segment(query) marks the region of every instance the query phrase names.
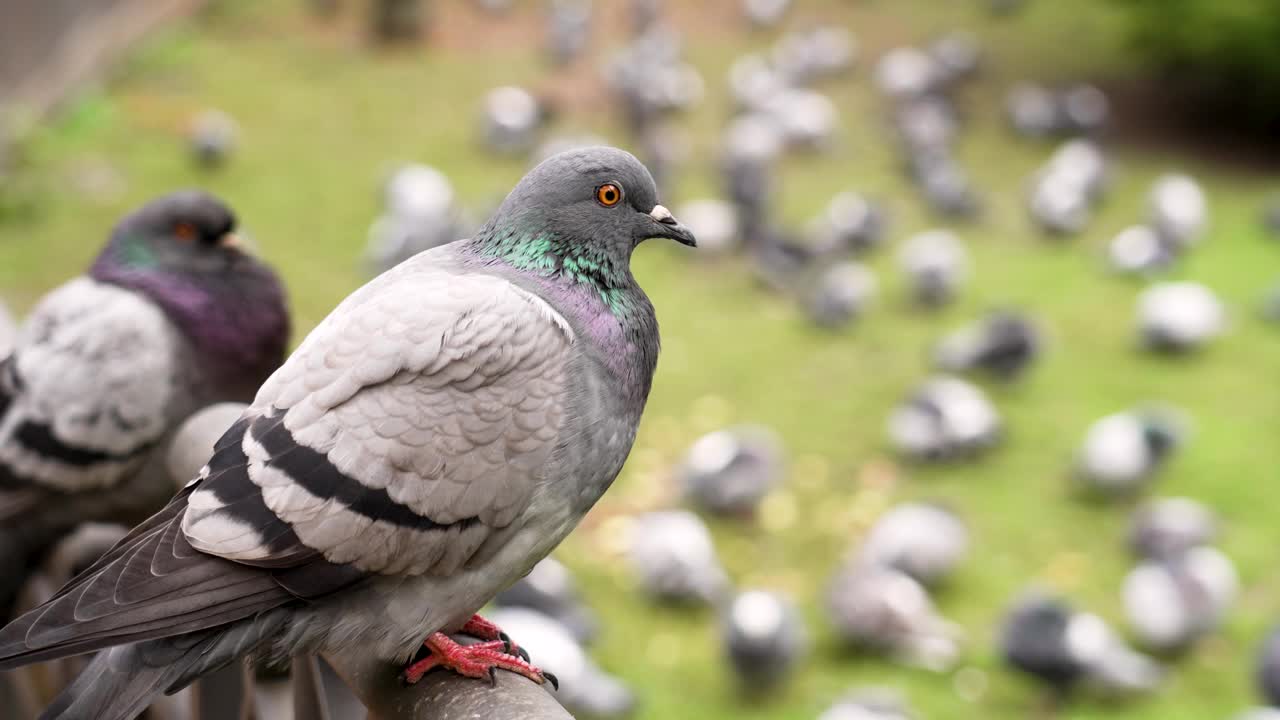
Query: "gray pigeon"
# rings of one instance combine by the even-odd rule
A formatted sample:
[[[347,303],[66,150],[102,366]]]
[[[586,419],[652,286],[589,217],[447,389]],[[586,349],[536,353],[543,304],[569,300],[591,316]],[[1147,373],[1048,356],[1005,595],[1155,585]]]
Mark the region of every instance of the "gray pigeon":
[[[158,198],[121,220],[88,272],[44,296],[20,328],[12,354],[0,363],[0,571],[0,606],[8,605],[30,561],[51,542],[85,521],[108,521],[134,524],[163,506],[175,490],[164,469],[166,437],[192,412],[214,401],[248,399],[283,359],[290,325],[283,291],[273,271],[235,245],[236,218],[222,202],[200,191],[183,191]]]
[[[1189,248],[1200,241],[1207,229],[1208,219],[1208,202],[1202,187],[1190,176],[1182,174],[1167,174],[1157,178],[1148,195],[1148,223],[1165,238],[1181,249]]]
[[[737,214],[733,205],[726,201],[708,198],[690,201],[678,207],[678,215],[698,238],[700,256],[716,257],[728,254],[740,247],[742,240]]]
[[[1038,327],[1028,318],[1017,311],[992,311],[978,322],[947,334],[934,349],[934,362],[940,369],[953,372],[982,371],[1002,380],[1010,381],[1019,377],[1038,356],[1043,343]]]
[[[958,237],[948,230],[931,230],[911,236],[900,249],[898,258],[900,266],[906,276],[908,287],[912,297],[918,304],[928,307],[936,307],[950,302],[966,281],[969,271],[968,252]]]
[[[529,152],[535,145],[538,139],[538,133],[549,117],[549,109],[534,94],[523,88],[512,86],[502,86],[492,90],[484,96],[482,108],[482,129],[485,145],[496,154],[521,154]]]
[[[1107,694],[1128,694],[1149,691],[1157,686],[1164,672],[1152,659],[1128,648],[1100,616],[1075,610],[1061,600],[1035,593],[1019,599],[1006,615],[999,635],[1000,653],[1011,667],[1040,681],[1062,697],[1082,685],[1089,685]]]
[[[886,654],[905,664],[939,672],[951,669],[959,657],[959,628],[939,615],[925,588],[908,575],[888,567],[854,563],[838,571],[828,591],[828,616],[838,635],[856,649]]]
[[[1131,517],[1128,538],[1129,547],[1137,557],[1147,559],[1175,558],[1194,548],[1210,544],[1216,539],[1218,532],[1218,520],[1212,511],[1201,503],[1188,498],[1173,497],[1149,501],[1138,508]]]
[[[421,252],[453,241],[461,237],[467,221],[457,204],[452,184],[442,172],[430,166],[418,164],[408,164],[395,171],[383,187],[384,211],[370,227],[366,258],[373,272],[382,272]]]
[[[1166,653],[1184,652],[1204,635],[1218,628],[1239,592],[1239,577],[1231,560],[1215,548],[1200,546],[1164,559],[1143,561],[1125,577],[1122,595],[1128,621],[1140,645],[1153,652]]]
[[[763,498],[782,481],[785,470],[785,455],[780,438],[767,427],[750,425],[726,428],[702,436],[690,448],[677,471],[680,482],[686,493],[700,508],[720,514],[745,514],[753,512]]]
[[[926,50],[933,59],[942,84],[949,86],[973,76],[978,72],[982,58],[982,49],[977,38],[973,35],[965,32],[952,31],[934,40]]]
[[[944,506],[933,503],[903,503],[891,509],[878,519],[867,533],[859,550],[859,557],[864,564],[891,568],[909,575],[924,586],[936,586],[946,581],[968,554],[970,541],[968,528],[956,514]]]
[[[818,716],[818,720],[915,720],[918,716],[894,693],[883,690],[868,690],[853,693],[835,703]]]
[[[550,0],[548,15],[548,45],[551,58],[556,64],[563,65],[570,63],[584,51],[588,43],[592,8],[591,0]]]
[[[7,357],[15,342],[17,334],[17,329],[12,316],[2,300],[0,302],[0,359]]]
[[[325,318],[263,386],[245,415],[221,438],[206,468],[162,510],[47,603],[0,630],[0,669],[107,648],[55,702],[47,717],[119,720],[136,716],[151,700],[243,655],[271,665],[298,654],[339,654],[356,645],[389,663],[410,663],[401,675],[410,684],[437,666],[484,679],[497,669],[511,669],[542,682],[543,674],[516,656],[498,628],[472,613],[528,571],[563,539],[618,475],[632,445],[657,364],[658,334],[653,307],[629,270],[631,253],[645,238],[664,237],[692,246],[695,238],[657,201],[650,174],[632,155],[605,146],[555,156],[526,175],[475,237],[420,254],[358,289]],[[460,629],[488,642],[463,649],[443,633]]]
[[[1177,258],[1179,254],[1178,249],[1155,230],[1146,225],[1135,225],[1124,229],[1112,239],[1108,247],[1107,256],[1110,268],[1117,273],[1132,275],[1152,275],[1170,266]]]
[[[750,693],[764,692],[776,688],[790,677],[808,648],[808,638],[803,619],[794,604],[787,598],[777,593],[756,589],[741,591],[731,599],[722,613],[721,622],[721,633],[724,650],[743,689]]]
[[[809,229],[815,244],[831,254],[861,254],[873,250],[883,242],[888,223],[887,213],[881,204],[854,192],[841,192],[833,197],[822,214],[815,218]]]
[[[806,85],[821,79],[838,75],[850,69],[856,60],[858,48],[856,40],[847,28],[831,25],[821,25],[788,33],[776,42],[772,51],[772,64],[779,74],[793,85]]]
[[[1097,204],[1101,199],[1109,179],[1106,159],[1098,145],[1088,140],[1078,139],[1068,142],[1058,149],[1032,180],[1027,202],[1032,219],[1048,234],[1062,236],[1079,234],[1087,225]]]
[[[577,717],[608,719],[625,717],[632,714],[638,704],[635,693],[622,681],[598,667],[568,629],[551,617],[528,607],[500,607],[488,613],[490,619],[519,640],[533,662],[558,679],[555,697]]]
[[[1280,626],[1269,632],[1260,649],[1257,662],[1256,681],[1259,690],[1269,706],[1280,708]]]
[[[1005,100],[1005,111],[1013,130],[1024,137],[1039,138],[1046,137],[1057,132],[1059,127],[1059,120],[1057,99],[1052,92],[1041,86],[1027,83],[1014,86],[1007,94]]]
[[[547,557],[537,563],[529,573],[494,598],[494,604],[501,607],[518,607],[529,608],[549,617],[561,624],[572,634],[577,642],[585,645],[593,639],[597,632],[598,622],[593,612],[584,603],[578,592],[574,579],[569,569],[553,557]]]
[[[939,376],[925,382],[891,413],[888,423],[889,437],[896,449],[909,458],[925,461],[941,461],[974,455],[992,446],[999,440],[1002,428],[1000,416],[983,391],[977,386],[955,377]]]
[[[861,316],[873,302],[878,290],[878,282],[873,271],[861,263],[853,261],[846,261],[831,265],[819,273],[805,300],[806,310],[811,320],[818,326],[833,329],[842,327]]]
[[[1192,351],[1202,347],[1223,333],[1226,325],[1225,307],[1212,290],[1201,284],[1188,281],[1158,283],[1148,288],[1139,296],[1137,304],[1137,327],[1143,344],[1149,349],[1161,352],[1176,353]]]
[[[667,602],[713,604],[722,598],[729,589],[728,577],[718,557],[710,531],[697,515],[686,511],[658,511],[639,516],[630,530],[628,559],[643,591],[654,599]]]
[[[1174,451],[1186,440],[1186,422],[1175,411],[1159,408],[1144,408],[1105,416],[1091,425],[1077,455],[1076,478],[1089,489],[1106,494],[1119,495],[1133,493],[1145,487]]]
[[[200,166],[207,168],[215,168],[225,163],[234,151],[238,140],[239,132],[238,125],[230,115],[220,110],[212,109],[201,112],[192,122],[188,139],[193,157]]]

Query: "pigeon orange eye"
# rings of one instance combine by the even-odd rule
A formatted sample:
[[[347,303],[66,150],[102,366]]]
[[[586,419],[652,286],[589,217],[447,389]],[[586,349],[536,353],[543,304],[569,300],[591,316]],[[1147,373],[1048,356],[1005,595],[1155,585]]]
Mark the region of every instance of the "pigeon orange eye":
[[[622,200],[622,191],[620,187],[612,183],[607,183],[600,186],[596,189],[596,198],[599,203],[606,207],[614,207]]]
[[[175,236],[179,239],[185,241],[191,241],[195,239],[197,234],[195,228],[191,224],[185,223],[180,223],[175,226],[173,231]]]

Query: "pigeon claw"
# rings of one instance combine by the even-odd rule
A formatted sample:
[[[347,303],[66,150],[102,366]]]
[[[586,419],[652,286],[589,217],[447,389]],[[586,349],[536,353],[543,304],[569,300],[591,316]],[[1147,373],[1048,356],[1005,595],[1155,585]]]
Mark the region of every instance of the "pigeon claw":
[[[507,645],[505,652],[510,655],[515,655],[521,658],[527,663],[531,662],[529,654],[517,645],[506,632],[502,631],[500,627],[478,614],[474,614],[463,626],[459,632],[484,641],[504,641]]]
[[[512,652],[510,643],[502,640],[494,640],[463,646],[442,633],[437,632],[425,639],[424,646],[431,652],[428,656],[405,667],[400,676],[402,682],[407,685],[414,685],[432,670],[447,669],[464,676],[496,683],[496,670],[504,670],[521,675],[539,684],[543,684],[550,679],[554,687],[558,687],[558,681],[531,664],[523,657]]]

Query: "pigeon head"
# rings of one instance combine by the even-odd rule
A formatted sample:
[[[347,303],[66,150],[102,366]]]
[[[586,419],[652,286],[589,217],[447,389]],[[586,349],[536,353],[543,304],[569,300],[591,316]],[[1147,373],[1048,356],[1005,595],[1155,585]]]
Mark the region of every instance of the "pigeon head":
[[[240,248],[234,233],[237,223],[234,213],[220,200],[202,191],[185,190],[158,197],[122,219],[115,227],[106,246],[88,271],[92,279],[138,292],[162,308],[211,364],[210,371],[244,379],[254,390],[283,359],[290,325],[283,289],[273,270]]]
[[[593,147],[562,152],[543,161],[523,178],[472,242],[482,254],[497,257],[521,269],[595,285],[602,291],[626,288],[635,283],[628,270],[631,253],[638,244],[649,238],[668,238],[689,246],[697,244],[692,233],[657,202],[657,189],[650,173],[632,154],[610,147]]]

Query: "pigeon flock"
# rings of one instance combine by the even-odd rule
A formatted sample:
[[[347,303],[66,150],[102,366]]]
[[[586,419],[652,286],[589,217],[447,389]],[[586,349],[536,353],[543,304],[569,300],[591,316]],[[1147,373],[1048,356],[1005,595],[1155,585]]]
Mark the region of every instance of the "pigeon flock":
[[[500,204],[467,206],[442,167],[408,161],[383,175],[361,260],[372,281],[350,294],[289,353],[291,322],[284,284],[237,234],[239,219],[221,198],[190,189],[159,196],[118,220],[87,271],[46,294],[21,317],[0,303],[0,609],[0,680],[45,662],[59,680],[48,717],[125,720],[233,662],[289,664],[289,657],[364,649],[401,668],[406,684],[440,668],[481,679],[505,670],[544,684],[575,717],[622,718],[643,710],[645,698],[621,667],[600,667],[591,651],[610,630],[567,564],[550,555],[623,470],[654,380],[659,344],[655,310],[630,270],[631,250],[650,237],[698,247],[689,262],[738,267],[827,340],[879,313],[948,318],[982,275],[972,236],[993,198],[976,184],[957,148],[969,122],[961,95],[986,62],[979,38],[958,30],[869,59],[851,28],[793,21],[799,0],[733,0],[746,29],[772,42],[733,60],[725,78],[704,78],[662,0],[627,0],[628,39],[598,64],[605,97],[632,154],[591,133],[560,131],[561,103],[534,87],[501,85],[483,92],[475,123],[478,148],[528,171]],[[780,694],[813,662],[886,663],[973,682],[972,655],[986,651],[1007,671],[1043,688],[1051,714],[1083,694],[1110,699],[1153,693],[1220,632],[1244,590],[1217,511],[1194,498],[1158,496],[1161,470],[1195,447],[1193,414],[1154,398],[1063,431],[1080,443],[1057,480],[1089,512],[1129,512],[1128,535],[1115,540],[1132,565],[1115,590],[1115,622],[1082,607],[1082,600],[1033,580],[1006,604],[994,637],[980,637],[944,612],[957,575],[992,551],[967,515],[943,500],[888,501],[848,529],[844,555],[804,593],[736,577],[721,559],[717,528],[753,533],[802,473],[789,441],[760,417],[681,439],[683,454],[663,460],[671,493],[620,518],[619,569],[645,601],[706,620],[732,688],[751,699]],[[1026,307],[993,304],[930,339],[922,373],[874,425],[901,467],[979,467],[1019,433],[1000,405],[1058,351],[1048,322]],[[1128,228],[1109,228],[1098,276],[1134,276],[1145,285],[1132,312],[1131,348],[1145,363],[1199,356],[1230,331],[1230,306],[1207,284],[1166,275],[1211,236],[1209,195],[1192,176],[1171,171],[1156,177]],[[1104,140],[1113,109],[1098,86],[1018,84],[1004,96],[1002,118],[1017,137],[1057,146],[1015,194],[1014,206],[1051,245],[1097,229],[1096,217],[1120,179]],[[887,124],[884,140],[931,228],[896,237],[891,203],[873,193],[835,186],[817,215],[795,224],[783,210],[783,166],[793,156],[828,153],[840,144],[841,110],[828,90],[864,65]],[[591,0],[549,0],[542,17],[543,55],[552,72],[566,72],[597,51],[603,18]],[[726,111],[710,167],[719,191],[665,207],[692,161],[683,115],[719,91],[725,91]],[[210,176],[237,162],[244,130],[226,111],[203,109],[186,126],[188,160]],[[853,687],[810,715],[821,720],[909,720],[923,717],[897,689]],[[1280,719],[1280,628],[1258,642],[1255,684],[1261,705],[1239,719]],[[417,3],[387,3],[386,36],[419,23]],[[474,0],[492,22],[504,22],[511,2]],[[1262,317],[1280,323],[1280,286],[1262,301]],[[1280,238],[1280,199],[1263,210],[1262,225]],[[893,277],[879,277],[875,255],[890,257]],[[1020,2],[996,2],[991,12],[1013,13]]]

